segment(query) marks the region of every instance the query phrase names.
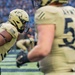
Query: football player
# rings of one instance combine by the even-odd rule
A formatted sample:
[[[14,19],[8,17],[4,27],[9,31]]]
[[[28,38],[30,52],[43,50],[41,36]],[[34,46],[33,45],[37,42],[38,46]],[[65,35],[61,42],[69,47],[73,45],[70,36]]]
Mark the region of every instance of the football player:
[[[4,56],[7,52],[15,43],[18,37],[19,33],[22,33],[24,31],[25,25],[29,20],[29,16],[28,15],[24,10],[20,9],[15,9],[11,11],[9,15],[9,18],[7,22],[1,24],[0,27],[0,60],[1,62],[4,58]]]
[[[35,16],[35,23],[37,24],[35,24],[37,28],[38,38],[37,45],[32,49],[31,50],[28,54],[25,54],[25,53],[21,51],[17,56],[16,59],[17,57],[16,61],[17,63],[17,67],[19,67],[23,65],[25,63],[33,62],[38,61],[39,61],[39,67],[42,72],[46,75],[73,75],[71,74],[75,75],[75,8],[74,8],[70,6],[65,6],[63,5],[68,3],[68,0],[37,0],[39,6],[40,8],[36,11]]]
[[[25,51],[26,50],[29,52],[34,46],[34,39],[32,38],[28,38],[30,39],[19,39],[21,40],[17,41],[16,46],[21,49]]]

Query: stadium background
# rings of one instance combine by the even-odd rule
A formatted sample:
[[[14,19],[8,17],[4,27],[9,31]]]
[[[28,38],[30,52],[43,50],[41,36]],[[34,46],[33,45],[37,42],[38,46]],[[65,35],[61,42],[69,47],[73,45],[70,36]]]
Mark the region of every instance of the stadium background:
[[[42,75],[44,74],[40,72],[36,65],[37,63],[38,62],[32,63],[28,63],[21,67],[22,68],[17,68],[16,65],[15,61],[16,55],[20,50],[15,47],[17,46],[14,45],[9,52],[5,59],[1,62],[0,61],[1,73],[0,75]],[[36,7],[34,8],[32,1],[33,0],[0,0],[0,23],[5,22],[8,20],[8,16],[10,11],[17,8],[23,9],[29,14],[30,20],[28,23],[28,26],[32,28],[33,30],[35,28],[34,17],[35,12],[37,8],[37,5],[35,1],[35,3]],[[69,3],[66,5],[69,5],[75,7],[75,0],[69,0]]]

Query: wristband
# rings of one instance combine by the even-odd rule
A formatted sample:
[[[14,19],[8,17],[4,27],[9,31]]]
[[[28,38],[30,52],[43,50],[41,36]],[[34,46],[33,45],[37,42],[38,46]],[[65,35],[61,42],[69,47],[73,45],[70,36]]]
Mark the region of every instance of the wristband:
[[[27,54],[23,55],[22,59],[23,57],[22,61],[25,63],[30,62],[27,56]]]

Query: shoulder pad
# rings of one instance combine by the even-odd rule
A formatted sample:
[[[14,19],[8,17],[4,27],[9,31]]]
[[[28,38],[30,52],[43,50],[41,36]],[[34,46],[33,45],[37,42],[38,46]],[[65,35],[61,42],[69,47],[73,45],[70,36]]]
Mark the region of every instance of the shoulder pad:
[[[57,8],[55,7],[50,6],[47,6],[43,7],[37,10],[35,14],[35,23],[38,24],[43,24],[41,23],[45,24],[50,23],[48,24],[52,23],[48,20],[51,20],[56,19],[54,18],[56,14],[57,16]],[[53,22],[53,21],[52,20],[52,22]]]
[[[4,29],[8,32],[15,38],[18,36],[18,32],[16,28],[12,25],[8,23],[3,23],[2,27],[0,27]]]

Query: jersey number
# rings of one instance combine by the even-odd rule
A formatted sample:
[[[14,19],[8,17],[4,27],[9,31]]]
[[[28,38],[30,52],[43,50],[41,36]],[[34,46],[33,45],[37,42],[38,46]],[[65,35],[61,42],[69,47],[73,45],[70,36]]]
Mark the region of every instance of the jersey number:
[[[73,49],[75,49],[75,47],[71,45],[74,43],[75,39],[75,32],[73,28],[68,26],[69,24],[69,23],[73,22],[73,19],[69,18],[65,18],[65,25],[64,34],[67,34],[69,31],[72,35],[72,40],[70,41],[66,40],[68,39],[66,38],[63,39],[64,45],[59,45],[59,47],[67,46]]]

